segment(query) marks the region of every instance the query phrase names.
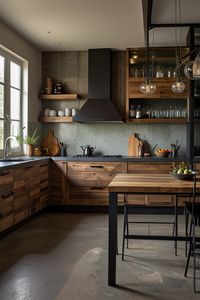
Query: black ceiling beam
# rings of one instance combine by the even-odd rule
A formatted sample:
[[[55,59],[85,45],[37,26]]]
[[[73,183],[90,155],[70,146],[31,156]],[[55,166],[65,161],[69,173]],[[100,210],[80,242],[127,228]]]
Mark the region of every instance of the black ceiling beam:
[[[154,23],[156,24],[151,23],[150,26],[150,28],[163,27],[199,27],[200,25],[200,23],[183,23],[176,25],[178,24],[172,23],[158,24]]]

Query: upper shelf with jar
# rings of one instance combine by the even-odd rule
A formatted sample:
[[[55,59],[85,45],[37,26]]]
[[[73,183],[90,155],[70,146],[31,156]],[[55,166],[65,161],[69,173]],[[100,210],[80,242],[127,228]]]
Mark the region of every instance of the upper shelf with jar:
[[[126,49],[126,122],[147,123],[184,123],[188,122],[188,100],[187,102],[188,94],[188,79],[185,77],[182,68],[180,71],[180,80],[184,82],[185,88],[183,92],[179,93],[174,93],[172,90],[172,84],[177,81],[175,69],[176,69],[176,51],[175,47],[161,47],[157,48],[149,48],[149,65],[147,66],[147,48]],[[144,117],[145,114],[141,113],[139,118],[130,117],[130,109],[136,110],[139,104],[142,112],[147,105],[150,108],[151,112],[158,110],[162,106],[163,113],[158,113],[155,115],[152,113]],[[147,77],[149,78],[151,83],[156,85],[155,93],[147,93],[145,94],[141,92],[141,84],[147,82]],[[173,103],[170,101],[175,101],[177,100],[182,100],[177,102],[174,110],[181,112],[176,114],[172,117],[169,112],[172,111]],[[189,51],[189,48],[183,47],[181,50],[181,57],[185,56]],[[164,101],[161,106],[158,104]],[[145,103],[144,99],[149,102]]]

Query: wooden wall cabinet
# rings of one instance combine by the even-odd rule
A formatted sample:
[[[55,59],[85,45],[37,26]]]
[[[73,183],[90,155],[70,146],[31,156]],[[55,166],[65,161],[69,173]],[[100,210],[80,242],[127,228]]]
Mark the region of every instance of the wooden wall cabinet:
[[[113,178],[117,173],[126,173],[126,163],[120,162],[68,162],[68,171],[69,193],[69,205],[108,205],[108,190],[107,186]],[[119,204],[124,201],[123,195],[119,197]]]
[[[176,63],[175,56],[175,48],[171,47],[166,48],[162,47],[163,48],[150,48],[150,58],[149,75],[151,78],[151,82],[156,84],[156,90],[154,94],[146,95],[140,91],[140,85],[146,81],[147,72],[146,65],[146,48],[128,49],[126,51],[126,122],[131,123],[188,123],[188,80],[183,81],[186,87],[183,93],[177,94],[172,92],[171,85],[175,81],[174,72]],[[138,106],[140,106],[141,112],[141,118],[131,117],[130,114],[131,106],[135,111]],[[187,48],[182,48],[182,54],[184,55],[189,52]],[[183,74],[180,75],[186,79]],[[153,64],[151,61],[153,58]]]
[[[68,205],[68,189],[67,168],[67,162],[65,161],[52,161],[50,162],[49,175],[49,204],[52,205]]]

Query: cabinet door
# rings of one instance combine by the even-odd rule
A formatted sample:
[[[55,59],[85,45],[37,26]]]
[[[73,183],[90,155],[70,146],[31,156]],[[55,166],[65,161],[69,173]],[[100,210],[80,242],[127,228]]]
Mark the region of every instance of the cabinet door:
[[[15,169],[14,170],[14,224],[16,224],[21,221],[28,217],[30,215],[29,204],[29,183],[27,182],[26,169],[20,167]]]
[[[1,232],[6,229],[13,225],[13,197],[14,193],[13,186],[13,170],[10,170],[6,171],[0,172],[0,232]]]
[[[67,172],[67,162],[65,161],[51,161],[50,163],[49,176],[49,196],[50,194],[49,200],[49,204],[54,205],[67,205],[68,203],[68,191]]]
[[[37,164],[33,164],[35,165],[32,165],[25,167],[26,184],[28,185],[29,191],[29,201],[28,206],[30,211],[30,215],[31,215],[40,210],[40,166]]]
[[[174,201],[173,197],[170,195],[150,195],[140,194],[136,195],[132,194],[134,195],[127,195],[127,201],[132,204],[141,205],[151,205],[151,206],[155,205],[160,206],[173,205]],[[132,162],[128,163],[128,173],[140,174],[145,173],[154,174],[165,173],[169,173],[170,168],[173,164],[169,162],[163,163],[165,162],[157,163],[146,163],[140,162],[142,163],[135,162]]]
[[[41,209],[45,208],[48,204],[49,191],[48,184],[49,186],[48,177],[49,172],[48,167],[48,163],[45,163],[40,165],[40,209]]]
[[[126,164],[121,162],[68,162],[68,170],[69,192],[69,205],[108,205],[108,185],[116,174],[119,173],[126,172]],[[119,203],[123,201],[123,195],[119,195]]]

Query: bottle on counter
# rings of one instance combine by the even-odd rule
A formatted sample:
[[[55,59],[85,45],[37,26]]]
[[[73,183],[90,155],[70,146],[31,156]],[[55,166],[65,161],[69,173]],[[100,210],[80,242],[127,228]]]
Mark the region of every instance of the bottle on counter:
[[[136,116],[136,110],[135,110],[133,105],[131,105],[129,113],[129,117],[131,118],[135,118]]]
[[[139,104],[136,108],[136,119],[138,119],[142,117],[142,114],[141,107]]]

